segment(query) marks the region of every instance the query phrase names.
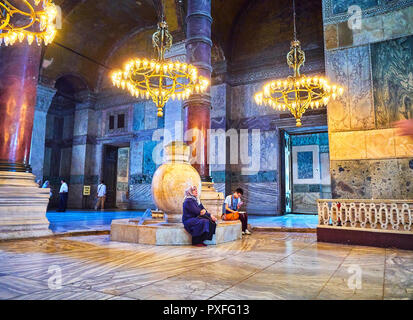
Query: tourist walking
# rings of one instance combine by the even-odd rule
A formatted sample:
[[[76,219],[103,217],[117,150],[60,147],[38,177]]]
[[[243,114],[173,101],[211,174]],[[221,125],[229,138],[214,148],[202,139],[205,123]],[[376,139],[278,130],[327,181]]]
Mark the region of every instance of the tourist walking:
[[[98,186],[97,191],[97,201],[95,207],[95,211],[96,209],[97,211],[99,206],[101,210],[104,210],[104,205],[106,197],[106,184],[105,186],[103,179]]]
[[[68,186],[65,180],[63,178],[61,181],[61,186],[59,192],[59,209],[56,211],[60,212],[64,212],[66,211],[68,195]]]

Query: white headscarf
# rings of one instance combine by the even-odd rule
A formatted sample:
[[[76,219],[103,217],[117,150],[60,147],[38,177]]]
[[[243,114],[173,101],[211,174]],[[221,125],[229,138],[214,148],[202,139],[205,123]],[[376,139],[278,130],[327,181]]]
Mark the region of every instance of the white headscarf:
[[[197,188],[196,186],[192,186],[190,187],[185,190],[185,194],[184,201],[189,198],[192,199],[196,200],[199,205],[200,203],[200,201],[198,197],[193,194],[194,190],[198,189]]]

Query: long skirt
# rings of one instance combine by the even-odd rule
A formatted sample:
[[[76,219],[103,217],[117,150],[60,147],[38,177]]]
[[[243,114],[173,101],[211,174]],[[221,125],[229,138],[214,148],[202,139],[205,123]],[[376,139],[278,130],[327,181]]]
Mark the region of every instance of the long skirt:
[[[209,232],[205,232],[199,236],[192,236],[192,243],[193,245],[200,244],[207,240],[212,240],[214,233],[215,235],[216,228],[216,224],[210,221],[209,222]]]

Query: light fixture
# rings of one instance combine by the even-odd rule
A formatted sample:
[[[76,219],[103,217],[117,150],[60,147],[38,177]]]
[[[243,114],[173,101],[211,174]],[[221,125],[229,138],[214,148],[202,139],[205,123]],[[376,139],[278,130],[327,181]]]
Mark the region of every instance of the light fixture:
[[[173,36],[169,33],[167,24],[164,19],[162,14],[161,22],[158,23],[158,28],[152,37],[152,43],[158,54],[158,58],[149,60],[145,58],[141,59],[137,58],[133,59],[126,63],[123,70],[116,70],[111,75],[113,85],[129,91],[131,95],[137,98],[147,99],[151,98],[157,107],[157,113],[158,117],[163,117],[163,109],[166,103],[170,99],[185,100],[192,94],[205,92],[208,87],[209,83],[208,79],[198,75],[198,71],[195,66],[177,61],[172,61],[165,58],[165,52],[171,48]]]
[[[34,0],[35,8],[32,4],[25,0],[20,1],[25,7],[24,9],[20,9],[14,6],[7,0],[0,0],[0,45],[3,44],[6,46],[13,45],[17,40],[22,43],[25,38],[30,45],[35,41],[40,46],[42,41],[47,45],[52,42],[56,34],[56,29],[54,23],[58,13],[57,8],[51,0]],[[36,8],[41,2],[41,11]],[[19,24],[15,22],[21,22]],[[34,30],[36,28],[39,30]]]
[[[305,63],[305,54],[301,47],[296,35],[296,23],[295,0],[293,0],[294,34],[294,39],[291,43],[291,49],[287,55],[287,65],[294,70],[294,75],[285,79],[273,80],[269,81],[263,86],[262,91],[256,93],[254,97],[257,104],[269,106],[280,111],[288,109],[296,119],[296,127],[302,126],[301,118],[308,108],[314,109],[322,106],[326,106],[330,98],[334,99],[338,96],[343,94],[343,88],[337,85],[328,83],[328,80],[320,76],[307,77],[300,74],[300,67]]]

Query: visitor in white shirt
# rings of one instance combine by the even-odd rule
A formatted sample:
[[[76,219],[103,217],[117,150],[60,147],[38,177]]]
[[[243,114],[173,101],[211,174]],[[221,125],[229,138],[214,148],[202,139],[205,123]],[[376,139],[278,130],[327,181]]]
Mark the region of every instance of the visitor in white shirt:
[[[95,206],[95,210],[97,210],[99,206],[101,210],[103,210],[106,197],[106,185],[105,185],[103,180],[102,180],[97,189],[97,201]]]
[[[58,211],[60,212],[64,212],[66,211],[68,195],[68,186],[65,180],[63,178],[61,181],[61,186],[59,192],[59,207]]]

